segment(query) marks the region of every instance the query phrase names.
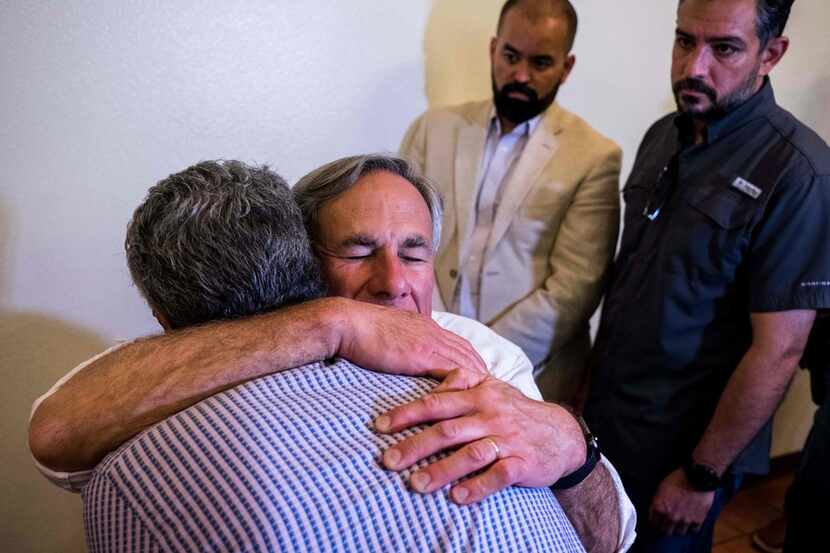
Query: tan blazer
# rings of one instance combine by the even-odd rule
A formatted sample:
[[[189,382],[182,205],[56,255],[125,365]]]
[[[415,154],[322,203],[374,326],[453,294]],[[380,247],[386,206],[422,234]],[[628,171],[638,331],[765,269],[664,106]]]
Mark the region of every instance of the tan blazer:
[[[590,127],[586,122],[555,104],[549,107],[527,144],[504,188],[485,253],[481,289],[480,320],[522,348],[536,367],[545,369],[537,379],[543,394],[549,400],[570,400],[583,370],[590,347],[589,318],[597,307],[603,290],[604,278],[615,251],[619,224],[619,179],[621,152],[617,145]],[[401,154],[417,163],[442,191],[444,199],[443,235],[435,264],[436,288],[433,309],[443,310],[452,305],[459,269],[471,243],[478,173],[493,105],[487,101],[428,111],[413,122],[402,143]]]

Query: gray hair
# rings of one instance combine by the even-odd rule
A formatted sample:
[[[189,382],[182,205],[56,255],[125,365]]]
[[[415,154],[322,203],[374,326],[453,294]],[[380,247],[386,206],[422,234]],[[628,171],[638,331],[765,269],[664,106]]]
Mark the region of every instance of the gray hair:
[[[299,180],[293,189],[295,198],[300,207],[307,228],[312,237],[319,231],[319,212],[324,203],[335,198],[353,187],[361,177],[373,172],[386,171],[402,177],[414,186],[424,199],[431,215],[433,242],[433,250],[437,251],[440,242],[443,205],[440,193],[433,183],[419,172],[413,163],[394,155],[378,154],[370,154],[358,156],[346,157],[329,163],[311,172]]]
[[[163,180],[150,189],[144,202],[136,209],[127,229],[125,245],[129,270],[136,285],[151,306],[165,316],[173,328],[265,312],[282,305],[297,303],[324,295],[320,271],[303,224],[302,216],[285,181],[266,167],[250,167],[240,161],[203,161]]]

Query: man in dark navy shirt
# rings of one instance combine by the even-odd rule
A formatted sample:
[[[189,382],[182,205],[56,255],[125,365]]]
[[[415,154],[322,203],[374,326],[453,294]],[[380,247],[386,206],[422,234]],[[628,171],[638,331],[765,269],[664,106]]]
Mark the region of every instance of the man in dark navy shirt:
[[[680,0],[672,64],[672,80],[678,111],[656,122],[645,135],[624,192],[626,207],[624,231],[591,362],[593,376],[585,415],[608,457],[617,465],[639,514],[637,551],[710,551],[713,526],[721,507],[746,472],[765,472],[768,462],[769,422],[795,371],[817,309],[830,307],[830,150],[819,137],[776,104],[768,74],[786,52],[789,41],[782,34],[793,0]]]

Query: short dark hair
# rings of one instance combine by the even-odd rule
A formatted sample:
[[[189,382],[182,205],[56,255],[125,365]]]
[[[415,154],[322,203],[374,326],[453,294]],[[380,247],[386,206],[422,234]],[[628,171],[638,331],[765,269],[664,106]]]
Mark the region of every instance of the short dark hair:
[[[577,14],[573,6],[569,0],[542,0],[558,15],[564,16],[568,25],[567,46],[566,51],[570,52],[573,46],[577,32],[578,22]],[[500,13],[497,26],[497,34],[501,29],[504,18],[507,12],[519,4],[522,0],[507,0],[503,6]]]
[[[756,0],[756,32],[762,47],[766,46],[771,39],[779,37],[783,34],[785,28],[789,17],[794,0]]]
[[[125,245],[129,270],[135,283],[150,305],[164,316],[174,329],[214,320],[240,317],[269,311],[279,306],[296,303],[321,296],[324,291],[320,271],[303,224],[302,216],[290,190],[282,178],[266,167],[252,167],[238,161],[203,161],[163,180],[150,189],[145,200],[135,211],[127,230]]]
[[[789,17],[794,0],[756,0],[756,35],[758,36],[761,48],[764,48],[772,38],[780,37],[783,33]],[[679,0],[679,4],[682,4],[684,0]]]

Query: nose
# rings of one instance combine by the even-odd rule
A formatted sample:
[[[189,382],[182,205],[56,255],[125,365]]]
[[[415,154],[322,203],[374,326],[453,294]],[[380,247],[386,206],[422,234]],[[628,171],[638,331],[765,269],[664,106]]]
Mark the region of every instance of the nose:
[[[708,48],[700,46],[688,52],[684,65],[684,78],[704,78],[708,74],[709,66],[711,62],[711,55]]]
[[[402,264],[401,260],[395,253],[389,252],[385,252],[377,256],[375,262],[372,267],[372,273],[369,284],[368,291],[374,298],[382,300],[393,300],[406,297],[410,294],[409,285],[406,275],[405,268]]]
[[[522,59],[514,64],[513,69],[513,81],[524,83],[528,83],[530,80],[530,69],[527,60]]]

